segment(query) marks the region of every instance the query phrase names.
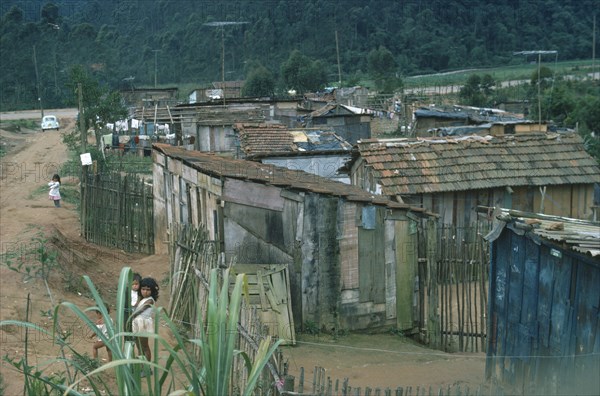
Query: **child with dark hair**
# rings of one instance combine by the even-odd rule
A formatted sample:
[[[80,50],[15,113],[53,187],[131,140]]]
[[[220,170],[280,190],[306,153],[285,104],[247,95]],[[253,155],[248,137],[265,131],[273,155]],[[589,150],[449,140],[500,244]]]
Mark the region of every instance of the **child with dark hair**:
[[[49,194],[49,199],[53,201],[55,206],[55,207],[60,208],[60,199],[61,201],[60,188],[61,182],[60,177],[58,174],[54,174],[51,181],[48,183],[49,189],[50,187]]]
[[[112,352],[108,346],[104,342],[95,332],[89,338],[97,337],[97,338],[92,347],[92,354],[94,359],[98,359],[98,350],[102,348],[106,347],[108,357],[108,361],[112,361]],[[95,324],[99,331],[106,337],[108,337],[108,331],[102,314],[100,310],[96,310],[96,320]],[[107,313],[111,314],[110,313],[110,309],[108,305],[106,307]]]
[[[136,272],[133,275],[132,283],[131,288],[131,307],[135,307],[138,301],[139,295],[140,281],[141,283],[142,278],[140,274]]]
[[[132,320],[132,331],[134,334],[139,333],[150,333],[154,332],[154,310],[152,309],[154,304],[158,298],[159,292],[159,287],[156,281],[152,278],[143,278],[140,283],[139,292],[139,298],[134,311],[131,316]],[[149,344],[148,337],[141,336],[137,336],[138,346],[148,361],[151,361],[151,351]]]

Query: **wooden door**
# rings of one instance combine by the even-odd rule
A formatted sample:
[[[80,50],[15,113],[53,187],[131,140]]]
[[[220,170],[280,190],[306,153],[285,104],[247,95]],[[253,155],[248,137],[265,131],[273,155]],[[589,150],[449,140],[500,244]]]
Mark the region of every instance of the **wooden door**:
[[[248,280],[248,289],[250,304],[258,308],[263,326],[269,329],[269,335],[278,337],[283,340],[283,345],[295,345],[295,333],[291,302],[289,276],[287,264],[237,264],[233,266],[237,273],[245,273]]]

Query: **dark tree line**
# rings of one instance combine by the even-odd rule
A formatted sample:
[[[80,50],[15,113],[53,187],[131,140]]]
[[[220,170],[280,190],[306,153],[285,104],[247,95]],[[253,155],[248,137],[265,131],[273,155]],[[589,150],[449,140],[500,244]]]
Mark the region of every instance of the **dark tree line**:
[[[83,65],[100,83],[116,88],[133,84],[137,86],[153,86],[156,74],[159,85],[193,84],[198,86],[221,79],[222,65],[227,80],[245,79],[254,76],[258,93],[306,89],[338,81],[338,49],[342,84],[368,77],[382,90],[391,90],[400,85],[402,76],[477,66],[510,64],[523,61],[511,55],[513,51],[545,49],[559,50],[561,60],[592,57],[592,16],[597,8],[597,0],[497,0],[490,2],[471,0],[224,0],[220,1],[164,0],[93,0],[87,1],[3,0],[0,24],[0,97],[2,109],[37,107],[40,96],[46,106],[74,105],[66,84],[72,65]],[[218,21],[247,23],[217,27],[208,23]],[[295,61],[307,66],[308,71],[294,72]],[[220,59],[224,47],[225,62]],[[293,82],[302,86],[289,86]]]

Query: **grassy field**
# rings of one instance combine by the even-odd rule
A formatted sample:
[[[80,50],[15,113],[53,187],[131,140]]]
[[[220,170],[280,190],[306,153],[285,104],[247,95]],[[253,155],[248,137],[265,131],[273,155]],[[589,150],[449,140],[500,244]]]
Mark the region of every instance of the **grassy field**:
[[[471,74],[476,74],[481,75],[490,74],[497,81],[526,80],[531,79],[532,74],[536,72],[538,67],[537,60],[532,60],[531,63],[489,68],[470,69],[425,75],[404,77],[405,88],[415,88],[427,86],[436,86],[459,85],[463,84]],[[583,75],[592,71],[592,60],[555,62],[552,60],[542,59],[541,65],[551,69],[558,75]],[[600,67],[600,62],[596,62],[596,72]]]

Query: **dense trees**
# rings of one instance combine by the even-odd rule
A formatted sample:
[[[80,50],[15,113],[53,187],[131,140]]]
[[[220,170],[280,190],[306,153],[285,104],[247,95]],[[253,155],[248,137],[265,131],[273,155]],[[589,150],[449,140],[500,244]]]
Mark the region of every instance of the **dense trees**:
[[[325,85],[327,81],[326,75],[324,71],[324,64],[320,61],[311,59],[303,54],[298,50],[294,50],[286,61],[281,65],[281,75],[285,90],[293,90],[300,94],[311,91],[322,89]]]
[[[398,75],[397,65],[392,53],[388,49],[381,45],[378,49],[374,49],[369,52],[368,59],[369,72],[371,77],[375,83],[377,90],[383,93],[392,93],[397,89],[401,87],[402,83]]]
[[[511,52],[536,49],[558,50],[561,59],[589,58],[591,54],[593,10],[597,8],[597,0],[562,0],[528,1],[498,0],[491,2],[423,0],[394,1],[384,0],[275,0],[267,2],[254,0],[190,1],[94,0],[77,2],[60,0],[3,0],[0,24],[0,40],[2,55],[0,66],[0,104],[4,110],[37,106],[37,85],[32,58],[33,45],[36,49],[42,100],[49,106],[64,106],[70,97],[65,88],[70,67],[81,63],[100,83],[116,87],[126,78],[133,77],[136,85],[153,85],[156,59],[159,84],[203,84],[221,80],[221,54],[225,49],[225,79],[236,80],[250,77],[246,62],[258,60],[276,81],[275,90],[300,84],[298,90],[310,89],[338,80],[336,37],[343,83],[373,77],[374,84],[381,90],[394,90],[404,76],[433,71],[523,62]],[[290,63],[294,49],[311,62],[296,70]],[[205,25],[216,21],[248,22],[219,29]],[[307,86],[306,78],[318,80],[318,84]]]
[[[493,95],[494,93],[493,88],[496,84],[492,76],[488,74],[483,75],[483,77],[476,74],[472,74],[468,78],[464,86],[459,90],[459,97],[462,104],[480,107],[489,107],[493,105],[494,99]]]
[[[275,89],[275,81],[272,73],[262,65],[258,64],[248,73],[243,90],[242,95],[250,97],[258,97],[263,96],[270,97],[274,95]]]

